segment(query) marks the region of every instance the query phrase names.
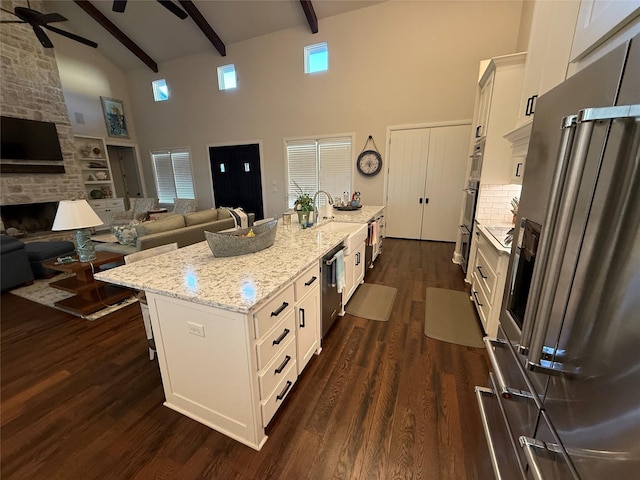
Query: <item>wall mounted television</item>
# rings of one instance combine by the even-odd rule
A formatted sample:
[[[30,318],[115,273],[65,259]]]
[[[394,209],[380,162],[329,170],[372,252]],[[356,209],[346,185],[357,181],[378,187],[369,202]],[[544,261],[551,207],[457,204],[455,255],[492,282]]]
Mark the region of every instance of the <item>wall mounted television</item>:
[[[38,172],[51,173],[64,173],[63,157],[55,123],[1,116],[0,121],[0,160],[7,160],[12,162],[2,162],[0,170],[4,173]],[[58,164],[44,164],[40,162],[58,162]]]

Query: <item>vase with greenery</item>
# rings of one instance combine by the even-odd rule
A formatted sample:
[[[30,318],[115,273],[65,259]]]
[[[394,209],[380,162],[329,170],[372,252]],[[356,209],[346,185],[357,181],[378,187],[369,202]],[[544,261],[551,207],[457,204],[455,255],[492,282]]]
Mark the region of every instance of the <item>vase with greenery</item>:
[[[303,221],[303,215],[306,214],[307,222],[311,222],[311,213],[314,209],[313,204],[313,200],[311,196],[303,191],[301,187],[294,181],[294,186],[295,184],[297,190],[295,194],[296,198],[294,204],[294,209],[298,215],[299,221],[302,225]]]

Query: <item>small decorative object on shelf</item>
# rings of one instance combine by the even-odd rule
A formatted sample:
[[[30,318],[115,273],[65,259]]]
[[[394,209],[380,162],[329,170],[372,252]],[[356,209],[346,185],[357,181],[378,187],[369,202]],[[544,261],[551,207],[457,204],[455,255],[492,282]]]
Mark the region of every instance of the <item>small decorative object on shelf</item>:
[[[98,147],[94,147],[96,148],[93,148],[93,152],[96,156],[100,156],[101,152],[101,151]]]
[[[107,173],[103,171],[98,171],[100,172],[96,172],[95,176],[97,180],[107,180],[108,178],[108,177]]]
[[[110,186],[103,186],[102,185],[101,190],[103,194],[103,198],[112,198],[112,190]]]
[[[80,149],[80,151],[83,157],[88,157],[91,153],[91,147],[90,145],[86,145]]]

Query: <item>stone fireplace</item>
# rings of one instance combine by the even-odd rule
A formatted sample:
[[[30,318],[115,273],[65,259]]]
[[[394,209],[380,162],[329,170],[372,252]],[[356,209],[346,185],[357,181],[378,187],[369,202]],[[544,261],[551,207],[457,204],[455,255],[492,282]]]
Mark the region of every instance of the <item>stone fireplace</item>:
[[[3,173],[0,177],[0,204],[4,213],[4,207],[10,205],[39,204],[77,197],[84,191],[80,166],[74,158],[74,144],[72,130],[64,97],[54,50],[42,47],[31,29],[21,24],[4,24],[0,30],[0,42],[2,46],[2,54],[0,58],[0,72],[2,80],[0,84],[0,111],[6,116],[51,122],[55,123],[62,151],[66,174],[36,173]],[[27,6],[25,1],[1,0],[1,6],[8,10],[13,10],[14,6]],[[46,2],[31,0],[30,7],[39,11],[46,11]]]
[[[3,223],[5,231],[15,227],[21,235],[39,234],[43,232],[48,232],[51,230],[57,209],[57,202],[40,202],[42,203],[20,204],[0,206],[0,217]]]

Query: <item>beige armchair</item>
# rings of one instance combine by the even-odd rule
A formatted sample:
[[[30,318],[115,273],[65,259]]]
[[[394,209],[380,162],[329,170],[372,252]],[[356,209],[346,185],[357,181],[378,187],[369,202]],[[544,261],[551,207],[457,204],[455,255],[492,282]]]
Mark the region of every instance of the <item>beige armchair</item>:
[[[130,200],[130,209],[124,212],[113,212],[112,217],[112,225],[118,225],[127,224],[135,220],[144,220],[150,210],[157,210],[159,201],[158,198],[140,198],[136,197],[131,199]]]

